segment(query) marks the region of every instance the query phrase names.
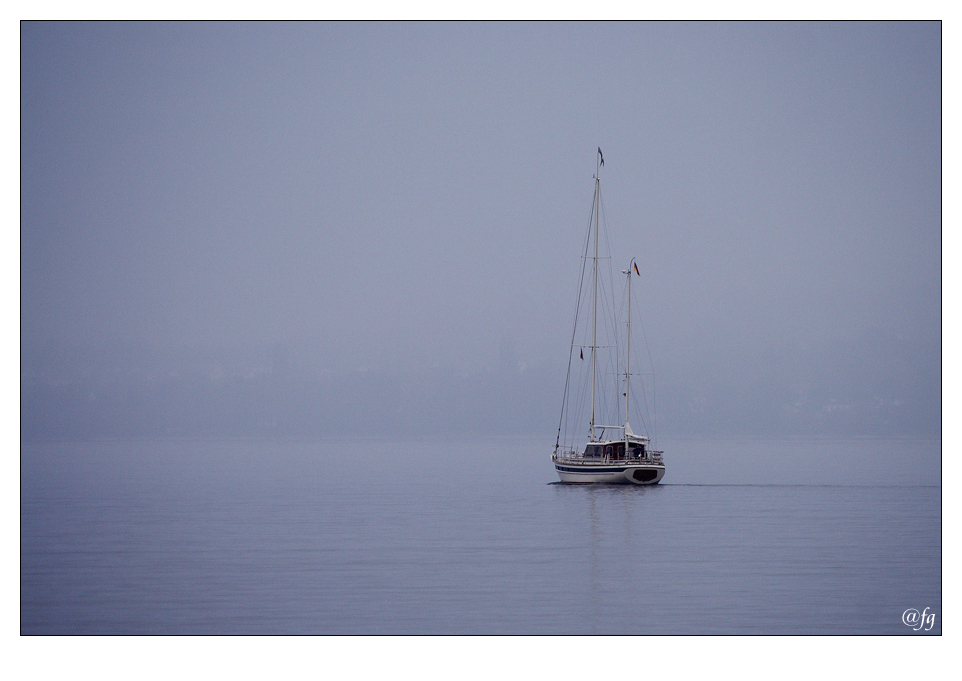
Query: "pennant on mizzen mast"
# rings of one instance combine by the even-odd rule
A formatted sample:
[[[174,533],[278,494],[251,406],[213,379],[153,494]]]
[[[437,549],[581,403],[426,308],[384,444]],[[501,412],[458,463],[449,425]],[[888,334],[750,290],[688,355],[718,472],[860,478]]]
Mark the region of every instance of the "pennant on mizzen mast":
[[[600,157],[600,165],[604,167],[604,161],[603,154],[599,146],[598,149],[598,153]]]

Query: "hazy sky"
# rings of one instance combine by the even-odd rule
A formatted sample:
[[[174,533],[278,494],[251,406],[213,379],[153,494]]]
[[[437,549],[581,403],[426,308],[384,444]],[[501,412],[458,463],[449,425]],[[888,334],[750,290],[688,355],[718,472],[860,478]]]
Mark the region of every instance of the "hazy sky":
[[[922,364],[929,391],[941,371],[941,26],[937,23],[310,23],[144,24],[24,23],[21,29],[21,337],[27,351],[35,344],[155,343],[163,345],[300,344],[316,348],[319,363],[331,367],[442,365],[473,368],[496,364],[506,344],[528,365],[565,359],[598,146],[604,150],[603,192],[615,257],[638,257],[645,275],[636,288],[657,364],[704,366],[721,373],[751,370],[759,352],[882,340]]]

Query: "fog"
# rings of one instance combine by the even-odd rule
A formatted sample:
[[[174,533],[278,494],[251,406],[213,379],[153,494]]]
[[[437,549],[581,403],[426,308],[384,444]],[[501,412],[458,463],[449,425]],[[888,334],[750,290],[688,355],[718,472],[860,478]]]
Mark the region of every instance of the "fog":
[[[615,258],[637,258],[642,271],[635,290],[655,368],[660,434],[759,437],[941,437],[941,25],[937,23],[22,23],[21,27],[21,432],[23,437],[543,433],[548,444],[557,428],[583,242],[592,198],[596,147],[605,151],[602,189]]]

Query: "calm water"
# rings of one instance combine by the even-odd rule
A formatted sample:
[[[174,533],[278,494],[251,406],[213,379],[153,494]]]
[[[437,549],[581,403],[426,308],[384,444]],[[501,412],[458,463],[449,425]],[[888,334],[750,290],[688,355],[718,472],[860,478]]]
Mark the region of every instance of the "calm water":
[[[664,443],[669,472],[662,485],[647,488],[557,485],[544,442],[507,440],[459,444],[345,440],[318,443],[225,441],[23,444],[21,462],[21,632],[25,634],[187,634],[191,633],[390,634],[714,634],[918,634],[901,622],[907,607],[937,613],[931,633],[941,633],[941,503],[939,443]],[[921,462],[906,473],[913,486],[895,486],[877,469],[905,460],[906,448]]]

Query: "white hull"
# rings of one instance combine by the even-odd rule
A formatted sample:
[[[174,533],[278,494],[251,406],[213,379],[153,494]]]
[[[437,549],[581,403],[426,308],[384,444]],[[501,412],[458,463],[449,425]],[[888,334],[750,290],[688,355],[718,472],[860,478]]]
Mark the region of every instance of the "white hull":
[[[662,465],[641,464],[591,463],[585,463],[555,460],[555,467],[561,481],[565,483],[593,483],[650,485],[657,484],[664,476],[666,468]]]

